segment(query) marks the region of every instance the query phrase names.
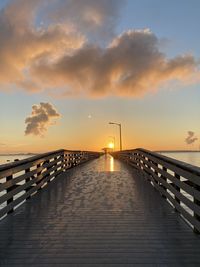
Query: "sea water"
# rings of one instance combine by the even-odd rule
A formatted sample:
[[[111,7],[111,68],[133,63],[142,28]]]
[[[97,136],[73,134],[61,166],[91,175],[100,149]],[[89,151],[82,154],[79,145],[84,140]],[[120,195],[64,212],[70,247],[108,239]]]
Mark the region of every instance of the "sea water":
[[[163,152],[159,153],[161,154],[168,157],[176,159],[180,161],[182,161],[190,164],[193,165],[200,167],[200,151],[196,152]]]
[[[34,154],[0,154],[0,165],[9,163],[13,162],[17,160],[20,160],[28,158],[34,156]]]

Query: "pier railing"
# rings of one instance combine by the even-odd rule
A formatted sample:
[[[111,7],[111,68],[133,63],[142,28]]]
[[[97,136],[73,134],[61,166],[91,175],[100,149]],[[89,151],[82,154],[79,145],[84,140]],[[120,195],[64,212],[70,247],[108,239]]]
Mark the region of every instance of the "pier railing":
[[[85,162],[100,156],[100,153],[96,152],[76,151],[60,150],[55,151],[31,157],[26,159],[11,163],[0,166],[0,219],[8,214],[12,212],[20,205],[28,199],[35,194],[60,174],[68,169]]]
[[[134,150],[129,150],[116,152],[112,153],[113,156],[122,160],[126,162],[136,168],[140,170],[151,183],[160,193],[163,197],[167,199],[170,203],[180,214],[193,228],[196,233],[200,233],[200,168],[156,153],[143,149],[136,149]]]

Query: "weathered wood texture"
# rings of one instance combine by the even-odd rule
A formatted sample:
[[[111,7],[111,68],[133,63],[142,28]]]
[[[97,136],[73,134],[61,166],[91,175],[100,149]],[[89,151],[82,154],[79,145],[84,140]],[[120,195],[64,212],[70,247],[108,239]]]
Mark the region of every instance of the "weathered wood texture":
[[[0,166],[0,218],[1,218],[10,213],[18,206],[29,198],[36,193],[54,179],[61,173],[68,169],[92,159],[97,158],[100,154],[96,152],[77,151],[59,150],[51,152],[42,154],[12,163],[7,164]]]
[[[160,195],[156,191],[148,181],[144,179],[145,174],[119,161],[108,156],[102,157],[68,170],[59,175],[59,179],[54,179],[42,192],[24,203],[16,211],[0,221],[0,266],[5,267],[15,266],[24,267],[53,267],[57,266],[62,267],[136,267],[140,266],[165,267],[200,267],[200,236],[193,233],[190,228]]]
[[[191,165],[144,149],[137,149],[133,150],[129,150],[116,152],[112,153],[114,157],[116,157],[126,162],[132,166],[148,174],[147,178],[151,183],[161,194],[165,198],[169,201],[172,205],[185,219],[193,228],[196,233],[200,233],[200,168]]]

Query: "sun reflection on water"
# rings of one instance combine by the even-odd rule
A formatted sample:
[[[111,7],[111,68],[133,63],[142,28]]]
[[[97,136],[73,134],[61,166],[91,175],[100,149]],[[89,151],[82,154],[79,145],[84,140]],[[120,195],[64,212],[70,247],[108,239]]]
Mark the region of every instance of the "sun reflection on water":
[[[111,155],[110,160],[110,171],[113,172],[114,170],[114,159]]]

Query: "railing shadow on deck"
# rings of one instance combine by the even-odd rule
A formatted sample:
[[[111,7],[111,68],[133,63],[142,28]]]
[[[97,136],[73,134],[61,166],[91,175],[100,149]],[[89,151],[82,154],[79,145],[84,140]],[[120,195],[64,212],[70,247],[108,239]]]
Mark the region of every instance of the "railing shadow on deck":
[[[35,156],[22,160],[16,162],[10,163],[0,166],[0,219],[4,218],[7,214],[11,213],[20,205],[32,196],[34,195],[63,172],[78,165],[98,157],[102,154],[97,152],[83,151],[73,151],[61,149],[56,151],[46,153]]]
[[[140,171],[142,175],[144,173],[146,178],[175,209],[185,220],[193,229],[195,233],[200,233],[200,168],[153,152],[144,149],[138,148],[138,149],[113,152],[110,154],[114,157],[124,161]]]

